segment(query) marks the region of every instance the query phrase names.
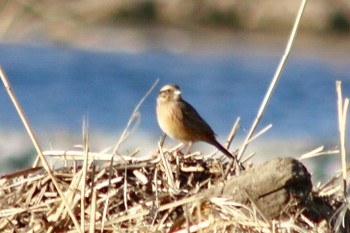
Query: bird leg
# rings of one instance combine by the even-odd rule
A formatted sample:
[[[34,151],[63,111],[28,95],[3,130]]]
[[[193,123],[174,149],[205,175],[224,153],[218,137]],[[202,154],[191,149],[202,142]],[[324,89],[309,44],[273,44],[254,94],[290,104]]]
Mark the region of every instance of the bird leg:
[[[185,145],[184,143],[181,143],[177,145],[169,150],[171,153],[175,151],[180,150],[180,152]]]
[[[188,145],[187,149],[185,150],[184,155],[187,155],[189,152],[193,144],[193,142],[189,142]]]
[[[165,139],[167,135],[164,133],[161,137],[159,141],[160,141],[161,148],[162,147],[163,147],[165,140]]]

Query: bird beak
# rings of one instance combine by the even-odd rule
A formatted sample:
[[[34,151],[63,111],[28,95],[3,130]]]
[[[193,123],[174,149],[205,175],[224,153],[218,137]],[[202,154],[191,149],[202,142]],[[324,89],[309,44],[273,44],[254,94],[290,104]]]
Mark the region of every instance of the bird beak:
[[[176,95],[181,95],[181,91],[179,90],[175,90],[174,93]]]

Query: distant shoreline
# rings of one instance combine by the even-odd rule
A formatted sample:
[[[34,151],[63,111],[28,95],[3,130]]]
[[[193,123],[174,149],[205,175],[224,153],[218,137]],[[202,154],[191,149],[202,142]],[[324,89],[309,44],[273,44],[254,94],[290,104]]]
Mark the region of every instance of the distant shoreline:
[[[70,43],[76,41],[84,44],[93,43],[99,40],[105,41],[101,36],[116,38],[119,34],[127,40],[131,40],[138,36],[151,41],[156,38],[162,33],[171,32],[168,39],[169,43],[176,42],[171,40],[176,35],[204,34],[208,37],[210,32],[217,32],[221,35],[229,33],[240,33],[271,34],[278,35],[289,34],[300,4],[300,2],[293,0],[278,2],[271,0],[253,3],[249,1],[235,1],[225,0],[216,2],[207,0],[199,1],[164,1],[160,0],[148,1],[103,1],[86,0],[82,1],[58,1],[54,4],[43,1],[28,1],[24,3],[16,1],[7,3],[0,12],[0,19],[3,23],[0,27],[0,42],[21,42],[25,41],[42,42]],[[343,0],[338,0],[331,3],[320,1],[308,1],[301,23],[299,31],[318,36],[338,35],[340,37],[350,37],[350,3]],[[153,39],[149,33],[155,33]]]
[[[180,29],[175,27],[148,25],[144,26],[136,25],[117,25],[119,26],[91,27],[82,28],[71,31],[60,31],[56,34],[47,35],[42,31],[31,31],[27,34],[17,38],[7,39],[2,40],[1,44],[26,44],[44,46],[51,46],[49,45],[74,47],[79,49],[90,50],[105,52],[119,52],[136,54],[152,50],[165,50],[171,53],[210,54],[234,54],[238,52],[242,52],[248,55],[251,53],[268,53],[281,56],[288,38],[289,32],[276,33],[260,32],[230,29],[219,29],[200,27],[195,28],[191,30]],[[303,57],[315,59],[325,59],[339,63],[348,61],[349,56],[347,48],[350,48],[350,34],[311,33],[307,31],[299,31],[292,50],[292,54]]]

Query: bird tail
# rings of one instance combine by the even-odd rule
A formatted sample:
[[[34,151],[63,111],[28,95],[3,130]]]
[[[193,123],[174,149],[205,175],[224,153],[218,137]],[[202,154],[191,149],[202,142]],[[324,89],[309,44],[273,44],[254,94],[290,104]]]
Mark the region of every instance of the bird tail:
[[[211,143],[213,145],[225,155],[231,159],[235,159],[233,160],[237,161],[236,158],[236,156],[232,154],[224,147],[217,141],[215,139],[215,141]]]

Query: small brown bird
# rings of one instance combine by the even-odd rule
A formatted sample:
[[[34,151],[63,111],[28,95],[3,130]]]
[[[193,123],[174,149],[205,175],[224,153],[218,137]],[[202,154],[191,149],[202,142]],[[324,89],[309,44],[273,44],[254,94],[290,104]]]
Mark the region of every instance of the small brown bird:
[[[172,138],[191,145],[193,142],[200,141],[206,142],[214,146],[224,154],[230,158],[235,160],[235,157],[217,141],[214,131],[212,129],[191,105],[182,99],[179,86],[173,84],[169,84],[161,87],[157,100],[157,108],[156,110],[158,123],[163,132]]]

